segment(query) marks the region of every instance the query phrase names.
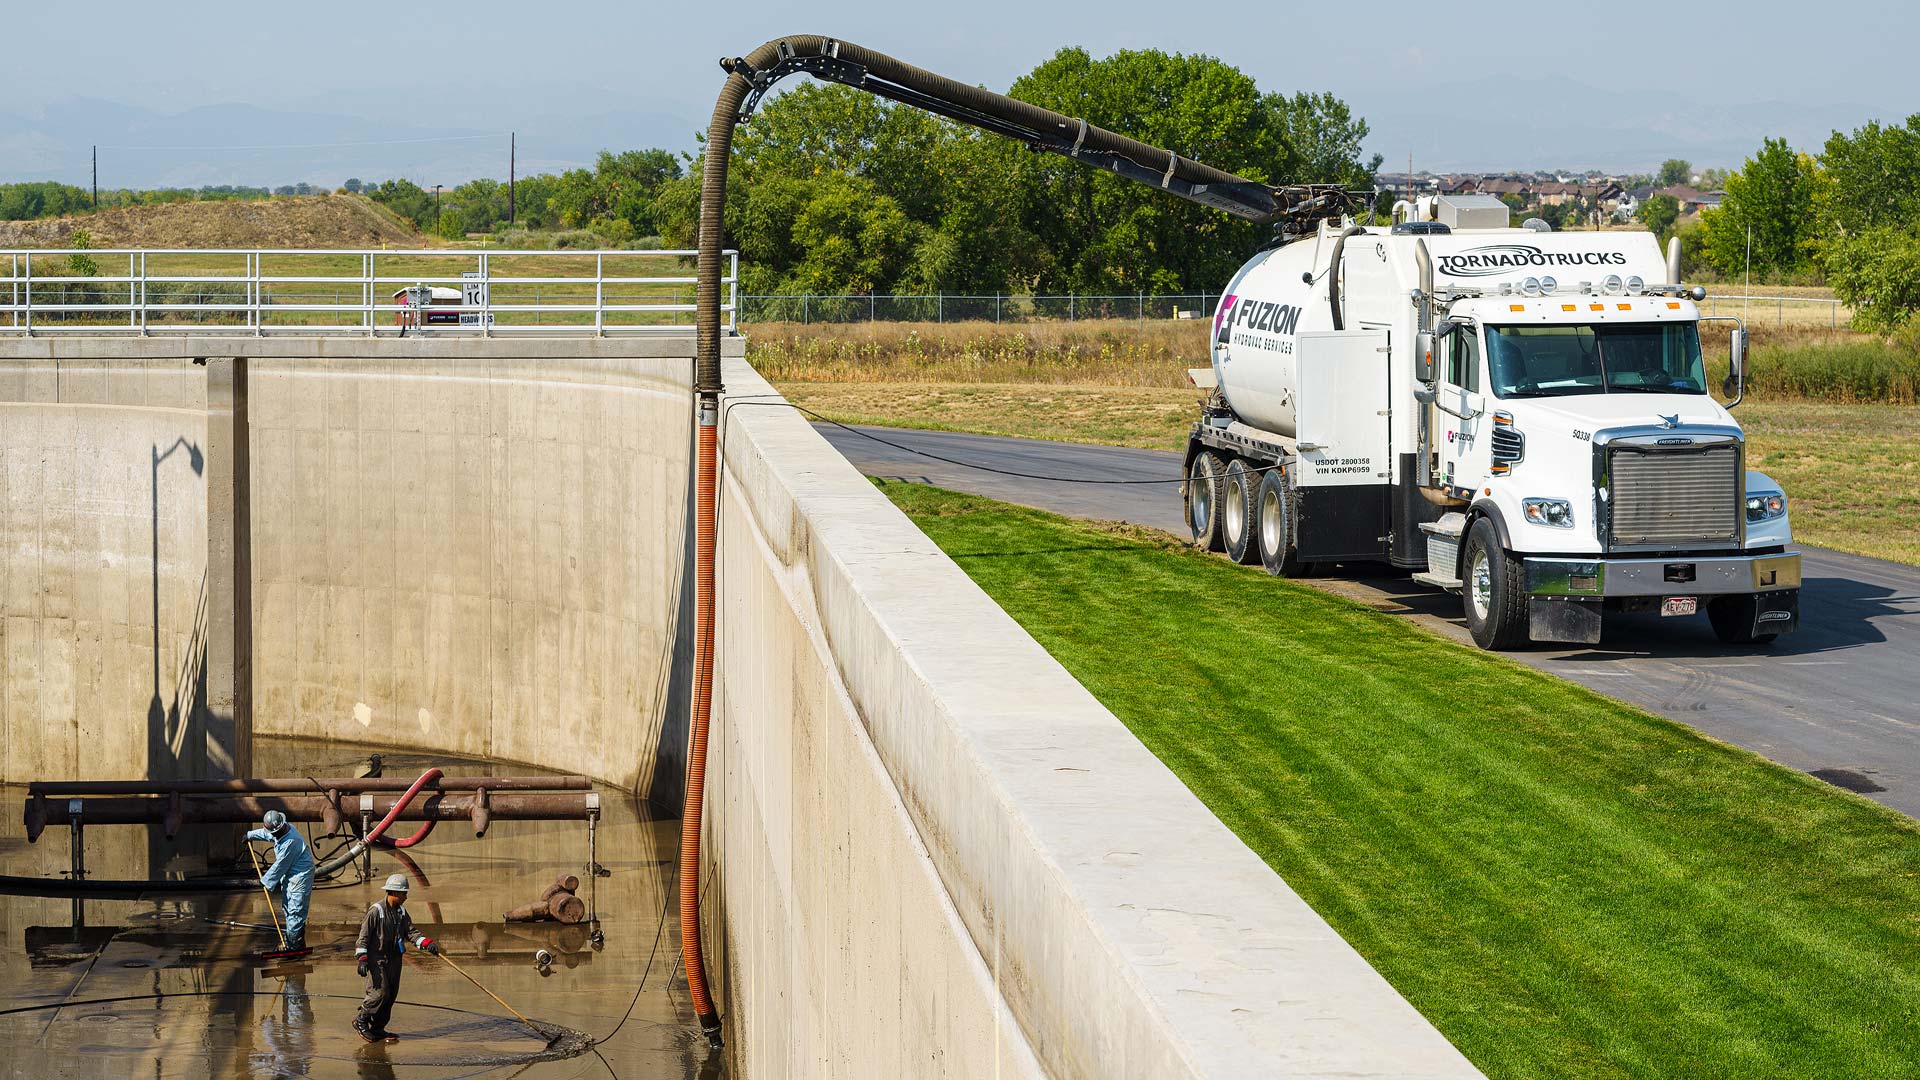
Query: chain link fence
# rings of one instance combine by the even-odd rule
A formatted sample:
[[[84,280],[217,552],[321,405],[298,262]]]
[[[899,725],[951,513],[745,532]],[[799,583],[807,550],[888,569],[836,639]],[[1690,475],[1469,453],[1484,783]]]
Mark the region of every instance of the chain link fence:
[[[1220,295],[1216,293],[1173,295],[947,295],[740,295],[740,323],[969,322],[1075,321],[1101,319],[1161,320],[1210,318]]]

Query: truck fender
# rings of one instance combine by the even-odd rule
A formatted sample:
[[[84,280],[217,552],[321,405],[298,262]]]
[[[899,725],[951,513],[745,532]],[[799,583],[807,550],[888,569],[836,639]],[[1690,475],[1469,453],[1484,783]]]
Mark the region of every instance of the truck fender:
[[[1483,498],[1474,502],[1469,509],[1462,531],[1458,558],[1464,560],[1466,535],[1472,530],[1475,523],[1482,518],[1491,520],[1502,548],[1509,553],[1513,550],[1510,533],[1499,506],[1490,499]],[[1464,569],[1464,561],[1456,567],[1456,577],[1460,576]]]

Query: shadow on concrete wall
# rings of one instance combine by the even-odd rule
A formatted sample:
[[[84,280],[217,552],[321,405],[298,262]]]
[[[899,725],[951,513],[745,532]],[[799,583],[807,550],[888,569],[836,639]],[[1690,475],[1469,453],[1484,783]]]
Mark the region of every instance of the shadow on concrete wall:
[[[206,644],[209,621],[208,584],[204,569],[201,576],[187,643],[171,686],[171,702],[164,695],[169,688],[161,680],[161,605],[159,512],[160,508],[159,478],[162,465],[177,452],[184,451],[186,462],[196,477],[205,476],[205,457],[200,447],[182,436],[164,450],[156,444],[151,448],[150,509],[151,656],[153,691],[147,715],[147,778],[152,779],[188,779],[200,776],[205,741],[196,735],[204,729],[206,677]]]
[[[686,472],[683,506],[681,561],[674,590],[676,608],[669,625],[670,647],[662,651],[654,700],[660,702],[652,777],[644,794],[657,813],[677,817],[683,809],[687,756],[688,722],[691,706],[693,655],[694,591],[695,484],[694,471],[690,466]],[[692,463],[697,427],[690,427],[686,460]]]

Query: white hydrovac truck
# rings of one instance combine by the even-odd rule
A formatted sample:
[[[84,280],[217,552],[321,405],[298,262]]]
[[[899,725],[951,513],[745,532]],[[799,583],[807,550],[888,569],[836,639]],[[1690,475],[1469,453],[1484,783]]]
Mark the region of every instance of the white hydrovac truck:
[[[1283,576],[1318,573],[1335,563],[1373,561],[1413,570],[1416,581],[1461,594],[1467,627],[1483,649],[1513,648],[1529,640],[1595,643],[1610,609],[1705,616],[1725,643],[1763,643],[1796,628],[1801,577],[1782,486],[1746,465],[1743,432],[1727,410],[1739,400],[1745,360],[1745,330],[1732,319],[1725,407],[1712,394],[1701,350],[1700,290],[1679,285],[1677,241],[1663,258],[1651,234],[1510,228],[1507,207],[1489,196],[1440,197],[1400,204],[1391,228],[1321,221],[1316,232],[1257,254],[1234,277],[1215,312],[1211,368],[1192,372],[1206,396],[1186,450],[1186,516],[1196,542]]]

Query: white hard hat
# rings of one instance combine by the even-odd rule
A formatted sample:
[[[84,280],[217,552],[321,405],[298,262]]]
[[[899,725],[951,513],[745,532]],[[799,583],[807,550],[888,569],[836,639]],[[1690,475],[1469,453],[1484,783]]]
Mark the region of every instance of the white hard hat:
[[[387,878],[384,887],[384,891],[390,893],[407,894],[409,890],[409,881],[405,874],[395,873]]]

